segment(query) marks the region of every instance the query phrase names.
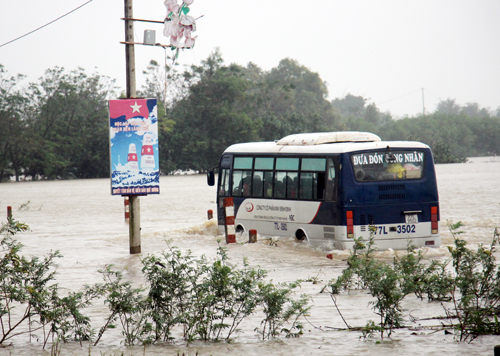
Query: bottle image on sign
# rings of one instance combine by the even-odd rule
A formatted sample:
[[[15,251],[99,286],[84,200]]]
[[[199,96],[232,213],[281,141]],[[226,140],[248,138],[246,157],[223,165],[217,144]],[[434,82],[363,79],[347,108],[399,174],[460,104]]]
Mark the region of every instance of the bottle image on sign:
[[[139,170],[137,153],[136,151],[136,147],[134,143],[129,144],[129,150],[127,162],[127,168],[129,172],[134,173],[138,173]]]
[[[152,140],[152,135],[150,134],[145,134],[143,140],[143,144],[141,152],[141,170],[144,171],[153,171],[155,167],[154,153],[153,149]]]

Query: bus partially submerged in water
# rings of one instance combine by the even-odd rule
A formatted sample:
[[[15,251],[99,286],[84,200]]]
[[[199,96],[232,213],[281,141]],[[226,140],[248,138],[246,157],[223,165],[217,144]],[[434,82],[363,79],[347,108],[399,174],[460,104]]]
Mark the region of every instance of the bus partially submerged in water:
[[[352,249],[355,238],[362,237],[366,242],[373,233],[375,245],[381,249],[406,249],[409,243],[417,247],[440,247],[438,192],[433,157],[430,148],[423,143],[402,141],[383,141],[375,134],[364,132],[328,132],[290,135],[278,141],[234,144],[226,149],[221,158],[218,169],[217,210],[219,229],[224,232],[224,198],[233,197],[236,231],[248,231],[255,228],[260,235],[294,237],[325,249]]]

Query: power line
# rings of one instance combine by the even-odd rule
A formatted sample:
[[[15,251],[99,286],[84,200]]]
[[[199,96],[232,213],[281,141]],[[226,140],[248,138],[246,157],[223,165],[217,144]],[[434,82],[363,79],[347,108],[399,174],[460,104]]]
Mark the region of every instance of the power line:
[[[430,94],[435,98],[439,100],[440,100],[442,99],[438,97],[426,89],[424,89],[424,91]]]
[[[383,104],[391,101],[396,100],[401,98],[415,93],[419,91],[421,91],[421,89],[416,89],[418,90],[415,90],[411,92],[394,98],[381,102],[377,103],[379,104]]]
[[[42,26],[38,27],[38,28],[27,33],[12,40],[0,45],[0,47],[2,47],[6,45],[16,41],[33,33],[53,23],[70,14],[81,8],[89,3],[93,1],[94,0],[90,0],[85,3],[72,10],[65,14],[49,22]]]

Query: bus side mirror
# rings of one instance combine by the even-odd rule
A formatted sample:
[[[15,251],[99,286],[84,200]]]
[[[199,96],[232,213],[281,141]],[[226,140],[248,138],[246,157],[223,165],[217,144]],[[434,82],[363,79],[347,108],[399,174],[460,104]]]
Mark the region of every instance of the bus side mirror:
[[[215,185],[215,181],[214,172],[213,170],[207,172],[207,183],[209,186],[213,186]]]

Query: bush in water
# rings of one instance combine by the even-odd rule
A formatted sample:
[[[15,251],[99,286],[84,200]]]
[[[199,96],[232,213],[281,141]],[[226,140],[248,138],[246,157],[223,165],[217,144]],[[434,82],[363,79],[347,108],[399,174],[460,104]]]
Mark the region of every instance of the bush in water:
[[[7,223],[0,226],[0,233],[5,235],[0,244],[3,254],[0,259],[0,322],[1,328],[0,345],[18,335],[29,334],[31,338],[39,339],[37,332],[42,332],[44,347],[50,339],[58,349],[60,341],[92,341],[97,345],[106,330],[120,326],[126,345],[155,343],[172,339],[172,329],[179,326],[183,331],[184,340],[200,339],[206,341],[228,340],[239,331],[238,327],[244,318],[259,311],[263,313],[262,330],[256,329],[263,338],[275,337],[283,333],[287,336],[298,336],[301,332],[301,326],[297,319],[307,311],[308,298],[301,296],[299,300],[292,299],[293,290],[299,283],[275,285],[264,281],[267,272],[259,268],[250,268],[246,260],[242,269],[230,264],[225,249],[219,246],[216,260],[210,261],[203,256],[197,259],[189,252],[183,255],[180,251],[172,248],[158,256],[149,256],[143,259],[143,272],[149,288],[134,288],[130,282],[124,280],[123,272],[113,270],[113,266],[109,265],[99,271],[103,275],[104,282],[61,297],[55,279],[55,259],[62,257],[58,251],[50,253],[42,259],[35,257],[28,259],[19,254],[23,245],[11,237],[17,233],[29,230],[28,226],[9,217]],[[110,312],[96,337],[88,319],[81,311],[92,304],[92,300],[104,296],[104,302],[108,305]]]
[[[463,225],[460,221],[456,224],[449,224],[454,240],[454,247],[449,247],[455,274],[455,288],[452,293],[452,299],[454,307],[453,313],[458,320],[457,331],[461,341],[471,341],[478,336],[487,334],[500,335],[500,324],[497,317],[500,312],[500,267],[497,263],[494,253],[499,241],[500,235],[496,228],[493,240],[489,248],[479,245],[476,251],[467,248],[465,240],[457,238],[462,232],[456,230]]]
[[[299,285],[297,281],[295,283],[275,285],[271,283],[259,283],[259,291],[258,295],[260,303],[263,305],[265,317],[261,323],[261,329],[257,328],[255,329],[263,339],[269,339],[278,336],[281,332],[285,333],[286,337],[296,337],[301,336],[303,327],[298,319],[305,314],[311,308],[307,306],[309,298],[303,294],[298,300],[294,300],[291,296],[293,289]],[[285,323],[291,324],[289,328],[284,327]]]
[[[307,310],[308,298],[301,296],[299,300],[293,300],[292,295],[299,282],[276,285],[264,282],[267,272],[259,268],[252,268],[245,262],[242,269],[230,264],[225,248],[219,246],[216,259],[210,262],[205,256],[196,259],[190,252],[183,255],[180,251],[172,248],[158,256],[149,256],[143,259],[143,273],[149,287],[145,289],[133,289],[129,282],[122,282],[122,273],[113,271],[109,265],[101,272],[107,282],[98,288],[106,291],[106,300],[111,312],[100,332],[96,344],[107,329],[116,327],[115,322],[119,320],[127,345],[138,344],[150,344],[159,341],[171,341],[173,328],[180,328],[186,341],[198,340],[209,341],[228,340],[239,331],[238,327],[246,317],[260,311],[264,312],[264,318],[261,323],[262,329],[255,328],[263,338],[273,338],[283,333],[287,336],[300,336],[302,327],[298,320]]]
[[[210,262],[203,256],[197,260],[189,253],[183,256],[180,251],[171,249],[160,257],[150,256],[143,260],[144,265],[143,272],[150,286],[147,299],[152,321],[154,334],[153,340],[163,339],[165,341],[171,337],[171,329],[176,325],[182,327],[184,338],[189,341],[194,339],[209,340],[229,340],[232,335],[238,331],[238,327],[244,318],[254,313],[259,303],[258,284],[266,276],[266,272],[258,268],[251,268],[245,263],[243,268],[239,269],[229,263],[225,249],[219,246],[216,261]]]
[[[2,223],[0,233],[5,235],[0,243],[1,254],[0,261],[0,323],[0,345],[4,345],[8,341],[17,336],[25,334],[29,335],[30,340],[42,338],[44,348],[49,340],[64,341],[81,341],[89,340],[92,334],[89,318],[82,314],[81,310],[90,305],[91,301],[99,295],[95,290],[87,289],[83,292],[71,293],[64,297],[59,297],[59,287],[54,282],[54,272],[55,259],[62,257],[58,251],[51,252],[41,259],[37,257],[27,258],[19,254],[23,245],[11,237],[17,233],[29,230],[28,226],[9,217],[6,224]]]
[[[457,237],[463,232],[457,231],[463,223],[447,224],[454,239],[454,247],[449,247],[451,258],[443,262],[437,261],[424,262],[422,250],[417,251],[410,245],[405,256],[394,258],[393,265],[374,260],[373,233],[367,243],[360,239],[356,240],[354,248],[348,260],[348,266],[339,277],[331,280],[323,289],[332,295],[332,300],[337,301],[333,297],[342,291],[355,288],[368,289],[375,300],[370,302],[376,314],[380,315],[380,323],[376,325],[370,321],[365,328],[357,328],[365,334],[375,330],[380,331],[382,339],[385,332],[390,336],[394,328],[404,327],[403,323],[401,303],[405,296],[413,293],[422,300],[426,294],[429,301],[451,301],[454,307],[445,309],[448,318],[459,321],[449,327],[455,328],[457,338],[461,341],[471,341],[478,336],[487,334],[500,335],[500,325],[497,316],[500,312],[500,267],[497,263],[494,255],[499,238],[499,231],[495,229],[492,244],[488,249],[481,245],[474,251],[466,247],[466,241]],[[453,265],[453,274],[447,268],[451,261]]]
[[[342,290],[358,287],[369,290],[375,301],[369,302],[372,304],[375,311],[380,317],[380,328],[382,339],[386,330],[389,337],[393,329],[403,326],[402,308],[401,303],[404,297],[409,291],[400,284],[402,280],[400,271],[394,266],[388,265],[373,258],[372,254],[375,251],[373,238],[375,230],[371,229],[371,236],[366,245],[361,239],[356,240],[353,250],[348,260],[349,267],[336,279],[330,281],[327,287],[332,295],[338,294]]]

